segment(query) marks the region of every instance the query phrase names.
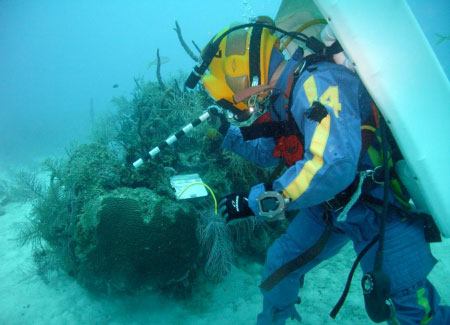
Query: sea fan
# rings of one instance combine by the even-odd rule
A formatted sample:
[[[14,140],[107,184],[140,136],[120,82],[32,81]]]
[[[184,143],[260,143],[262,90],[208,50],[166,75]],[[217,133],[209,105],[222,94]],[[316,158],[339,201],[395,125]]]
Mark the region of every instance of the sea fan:
[[[261,222],[259,223],[257,222],[255,217],[240,218],[230,222],[228,226],[231,237],[238,243],[236,244],[243,246],[249,240],[250,240],[257,226],[262,227],[266,224]]]
[[[234,259],[234,255],[231,235],[227,225],[223,219],[214,214],[214,211],[208,211],[200,214],[200,221],[198,227],[198,234],[201,246],[206,256],[206,262],[204,268],[206,276],[211,280],[215,282],[220,282],[231,270]]]

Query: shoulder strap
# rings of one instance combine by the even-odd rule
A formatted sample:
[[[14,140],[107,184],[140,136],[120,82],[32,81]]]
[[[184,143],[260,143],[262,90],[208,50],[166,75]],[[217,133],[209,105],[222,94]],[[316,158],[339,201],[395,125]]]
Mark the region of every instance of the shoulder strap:
[[[276,138],[293,135],[297,135],[300,133],[297,126],[295,121],[291,119],[279,122],[273,121],[261,123],[255,123],[249,126],[239,128],[243,137],[244,141],[252,140],[260,138],[270,138],[268,137]]]

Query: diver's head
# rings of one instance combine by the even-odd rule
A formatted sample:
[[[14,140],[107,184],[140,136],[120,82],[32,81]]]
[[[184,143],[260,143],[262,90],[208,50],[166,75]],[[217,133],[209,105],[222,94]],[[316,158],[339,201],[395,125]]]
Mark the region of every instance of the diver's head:
[[[245,97],[237,101],[236,95],[251,87],[260,86],[269,84],[269,65],[273,49],[279,47],[279,39],[274,35],[272,30],[264,27],[263,23],[273,25],[273,21],[266,19],[265,21],[257,20],[261,25],[238,29],[229,33],[217,43],[221,36],[236,25],[228,26],[213,38],[204,49],[202,55],[209,50],[211,46],[219,46],[208,67],[209,73],[205,74],[201,79],[204,87],[220,106],[232,113],[233,117],[239,122],[248,120],[258,108],[258,103],[267,99],[267,93],[256,96]]]

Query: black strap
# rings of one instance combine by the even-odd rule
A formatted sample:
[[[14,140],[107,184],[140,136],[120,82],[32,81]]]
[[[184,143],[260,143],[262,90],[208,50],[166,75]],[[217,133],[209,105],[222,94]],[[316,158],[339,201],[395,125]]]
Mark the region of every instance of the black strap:
[[[260,52],[261,38],[263,30],[263,26],[256,25],[252,29],[249,46],[249,64],[250,82],[250,86],[252,86],[253,78],[256,77],[258,78],[258,85],[260,85],[262,81],[261,82],[260,65]]]
[[[343,49],[338,41],[335,41],[331,46],[327,47],[326,46],[325,54],[328,55],[333,55],[339,53],[343,51]]]
[[[284,169],[286,167],[286,163],[284,159],[281,159],[279,163],[276,168],[272,171],[268,178],[267,183],[266,181],[265,185],[269,184],[270,190],[273,190],[273,183],[278,177]],[[266,185],[266,190],[268,190],[268,188]]]
[[[244,121],[248,119],[248,118],[251,114],[249,110],[241,110],[237,108],[229,101],[225,99],[221,99],[217,101],[216,101],[218,105],[227,110],[233,113],[237,121]]]
[[[359,201],[363,203],[368,207],[378,214],[381,214],[382,212],[384,201],[383,199],[379,199],[369,194],[364,193],[360,195]],[[391,203],[388,203],[388,207],[390,211],[393,211],[402,217],[408,217],[410,214],[403,208],[398,206]]]
[[[332,58],[332,57],[328,55],[312,54],[304,58],[305,64],[303,70],[310,68],[308,67],[316,63],[325,61],[326,62],[335,63]]]
[[[261,283],[260,288],[266,291],[270,290],[275,286],[282,280],[291,273],[297,270],[307,264],[315,258],[321,253],[325,246],[333,230],[333,227],[331,223],[331,214],[327,212],[325,215],[326,228],[316,243],[302,254],[287,263],[283,265],[275,271]]]
[[[293,119],[291,108],[293,104],[294,90],[297,82],[300,76],[300,73],[296,73],[294,70],[293,80],[292,78],[292,84],[290,90],[288,102],[289,109],[288,110],[289,119]]]
[[[344,303],[349,292],[350,287],[353,277],[355,271],[360,261],[372,246],[378,241],[379,237],[378,235],[374,237],[374,238],[358,255],[352,266],[351,270],[348,276],[344,291],[343,292],[339,300],[331,312],[330,315],[334,320]]]
[[[312,36],[310,38],[309,36],[305,44],[305,45],[315,53],[321,54],[325,51],[325,47],[326,48],[324,44],[316,38]]]
[[[277,122],[275,121],[260,123],[255,123],[249,126],[239,128],[243,137],[244,141],[252,140],[260,138],[278,138],[284,136],[294,135],[298,135],[300,132],[296,123],[294,119],[289,119],[291,120]]]
[[[432,216],[428,214],[424,213],[420,213],[412,211],[406,210],[405,208],[389,203],[388,207],[390,211],[394,211],[400,216],[407,219],[407,222],[413,223],[419,221],[423,222],[424,226],[424,230],[425,238],[428,243],[441,242],[442,240],[439,229],[436,224]],[[362,194],[359,200],[367,206],[378,214],[382,212],[383,200],[374,197],[368,194]]]

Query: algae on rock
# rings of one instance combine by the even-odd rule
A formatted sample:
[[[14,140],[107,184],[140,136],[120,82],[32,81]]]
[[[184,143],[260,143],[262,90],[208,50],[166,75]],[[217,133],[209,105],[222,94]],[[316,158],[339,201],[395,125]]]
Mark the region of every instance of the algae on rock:
[[[28,230],[23,233],[23,242],[35,242],[35,258],[42,271],[60,267],[85,287],[95,292],[130,292],[150,288],[184,294],[190,291],[199,269],[205,269],[213,280],[220,281],[229,271],[233,258],[228,227],[215,218],[201,218],[201,211],[212,207],[211,198],[198,198],[194,200],[177,200],[170,184],[170,177],[177,174],[199,173],[204,182],[213,188],[218,197],[237,191],[247,190],[259,180],[267,179],[269,172],[250,163],[224,153],[220,147],[223,136],[216,131],[218,121],[214,118],[196,127],[190,135],[183,137],[137,170],[131,164],[169,136],[201,114],[211,102],[202,91],[183,92],[179,89],[163,92],[156,83],[135,79],[136,86],[130,101],[123,96],[114,100],[117,110],[116,115],[109,113],[107,120],[97,119],[98,124],[93,127],[95,138],[93,143],[80,145],[69,153],[67,159],[46,161],[45,168],[50,174],[48,185],[41,188],[34,201]],[[239,247],[257,246],[257,252],[262,251],[261,244],[250,240]],[[266,239],[263,233],[265,247],[273,238]],[[216,237],[210,230],[218,231],[222,236]],[[198,233],[207,235],[201,243]],[[212,246],[215,240],[220,240],[220,245]],[[258,234],[265,231],[259,228]]]

